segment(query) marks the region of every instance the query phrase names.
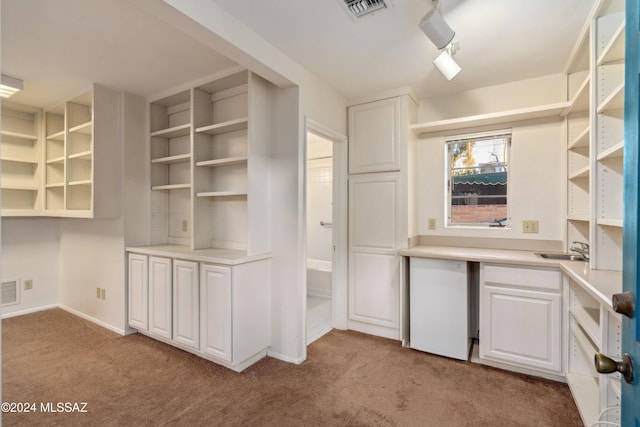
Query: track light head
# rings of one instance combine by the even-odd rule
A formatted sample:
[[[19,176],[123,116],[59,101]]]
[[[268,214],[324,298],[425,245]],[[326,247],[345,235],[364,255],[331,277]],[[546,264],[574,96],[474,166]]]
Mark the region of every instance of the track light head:
[[[438,9],[434,7],[423,17],[419,24],[420,28],[435,46],[440,50],[447,46],[453,40],[455,33],[442,17]]]

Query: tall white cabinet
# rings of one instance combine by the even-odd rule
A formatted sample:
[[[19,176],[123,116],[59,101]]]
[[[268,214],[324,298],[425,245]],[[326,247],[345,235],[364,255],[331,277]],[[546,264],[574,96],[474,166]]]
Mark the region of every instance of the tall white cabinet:
[[[403,313],[401,301],[405,292],[401,260],[396,251],[408,246],[407,200],[407,167],[408,125],[415,110],[415,105],[409,96],[404,95],[349,107],[349,220],[348,291],[348,328],[367,333],[394,339],[402,339]]]

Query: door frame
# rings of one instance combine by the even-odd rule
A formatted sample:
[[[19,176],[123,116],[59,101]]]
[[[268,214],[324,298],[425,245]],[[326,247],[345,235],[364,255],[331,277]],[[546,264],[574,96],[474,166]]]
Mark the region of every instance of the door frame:
[[[306,224],[307,218],[306,214],[307,148],[307,134],[311,133],[333,143],[333,175],[332,196],[333,200],[332,219],[332,239],[334,248],[332,258],[332,327],[338,329],[347,329],[347,276],[348,196],[348,159],[347,136],[321,124],[305,116],[304,173],[304,206],[305,212],[304,216],[305,266],[306,272]],[[305,274],[304,289],[304,296],[308,288]],[[305,328],[305,345],[306,343],[306,326]],[[305,320],[306,318],[306,304],[305,306]]]

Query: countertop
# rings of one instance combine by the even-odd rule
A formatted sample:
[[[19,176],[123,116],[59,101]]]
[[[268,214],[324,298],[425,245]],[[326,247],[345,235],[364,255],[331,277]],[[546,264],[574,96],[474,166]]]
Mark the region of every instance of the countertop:
[[[622,291],[622,271],[594,270],[588,268],[588,263],[581,261],[570,261],[546,259],[539,257],[532,251],[441,246],[421,246],[398,251],[398,255],[413,257],[494,263],[535,267],[557,268],[582,287],[600,303],[606,306],[611,310],[611,295]]]
[[[260,260],[272,258],[270,253],[264,254],[248,256],[246,251],[213,248],[193,250],[186,246],[166,244],[168,245],[156,245],[127,247],[125,251],[146,255],[166,257],[195,261],[227,265],[237,265]]]

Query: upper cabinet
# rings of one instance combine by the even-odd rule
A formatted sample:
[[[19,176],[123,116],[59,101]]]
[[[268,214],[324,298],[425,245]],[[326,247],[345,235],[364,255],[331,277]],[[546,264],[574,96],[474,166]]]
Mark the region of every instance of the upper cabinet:
[[[270,247],[267,206],[269,169],[271,84],[249,71],[242,71],[151,101],[150,106],[150,135],[153,244],[177,244],[197,249],[216,248],[246,251],[248,255],[268,252]]]
[[[118,195],[120,140],[119,120],[120,96],[118,92],[99,85],[95,85],[87,92],[48,110],[43,115],[37,110],[8,103],[2,104],[2,193],[2,216],[47,216],[93,218],[98,217],[107,218],[116,217],[119,213]]]
[[[396,97],[349,107],[349,174],[376,172],[400,171],[401,141],[400,127],[401,103],[400,98]]]
[[[0,157],[2,164],[1,168],[2,172],[1,182],[2,196],[2,216],[32,216],[40,210],[42,196],[41,185],[42,156],[40,139],[41,125],[41,114],[40,110],[3,101],[2,106]]]

